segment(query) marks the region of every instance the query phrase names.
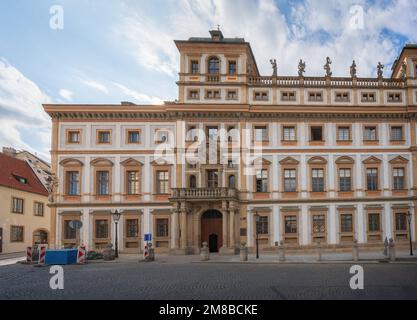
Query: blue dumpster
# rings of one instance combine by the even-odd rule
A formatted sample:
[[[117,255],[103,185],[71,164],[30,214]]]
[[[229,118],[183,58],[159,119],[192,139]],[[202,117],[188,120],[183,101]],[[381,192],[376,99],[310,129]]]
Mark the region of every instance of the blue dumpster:
[[[78,250],[76,249],[63,249],[61,250],[47,250],[45,256],[45,264],[50,265],[57,265],[76,264],[77,262],[77,254]]]

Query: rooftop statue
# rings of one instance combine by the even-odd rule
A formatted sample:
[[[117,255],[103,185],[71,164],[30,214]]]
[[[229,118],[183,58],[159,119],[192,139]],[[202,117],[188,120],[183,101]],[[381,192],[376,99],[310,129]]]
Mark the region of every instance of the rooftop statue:
[[[303,60],[301,58],[298,65],[298,73],[299,77],[303,77],[305,72],[305,68],[306,66],[305,62],[301,61]]]
[[[273,72],[272,76],[276,77],[277,75],[277,64],[276,59],[270,59],[270,62],[272,66]]]
[[[352,78],[355,78],[357,75],[357,70],[356,68],[357,66],[354,59],[350,68],[350,74]]]
[[[326,64],[324,65],[324,69],[326,72],[326,77],[331,77],[332,75],[330,64],[331,66],[332,62],[329,57],[326,57]]]
[[[380,63],[382,62],[378,62],[377,69],[377,74],[378,78],[383,78],[383,73],[384,65]]]

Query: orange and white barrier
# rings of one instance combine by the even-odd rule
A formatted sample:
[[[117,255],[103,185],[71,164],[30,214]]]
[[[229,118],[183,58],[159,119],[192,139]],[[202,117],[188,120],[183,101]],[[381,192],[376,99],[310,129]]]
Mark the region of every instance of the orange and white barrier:
[[[33,259],[33,248],[31,247],[27,247],[26,255],[26,259],[27,263],[31,263]]]
[[[86,247],[82,245],[83,246],[78,246],[77,260],[77,264],[85,264],[86,262]]]
[[[41,245],[39,245],[39,255],[38,264],[45,264],[45,258],[47,246]]]

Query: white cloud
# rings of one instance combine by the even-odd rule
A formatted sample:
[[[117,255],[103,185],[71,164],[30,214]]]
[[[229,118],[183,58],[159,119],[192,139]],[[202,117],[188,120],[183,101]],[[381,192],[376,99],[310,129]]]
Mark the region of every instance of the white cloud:
[[[96,90],[108,94],[108,90],[106,86],[99,82],[92,80],[81,79],[81,81],[83,84]]]
[[[42,103],[51,103],[51,99],[33,82],[24,76],[20,71],[3,59],[0,60],[0,146],[11,146],[18,149],[25,149],[32,152],[36,152],[46,159],[49,159],[50,133],[50,118],[43,110]]]
[[[173,43],[173,39],[187,39],[193,36],[208,36],[207,31],[220,24],[225,37],[243,37],[251,43],[261,73],[268,75],[272,72],[269,59],[275,57],[278,61],[278,71],[280,75],[296,75],[298,62],[300,58],[307,62],[306,75],[320,76],[324,74],[323,66],[327,55],[333,60],[333,75],[338,76],[349,76],[349,68],[354,58],[358,66],[358,75],[364,77],[375,76],[376,62],[381,61],[387,65],[385,75],[390,76],[389,67],[399,52],[398,38],[387,36],[385,29],[403,36],[413,41],[417,41],[417,21],[415,17],[417,10],[417,2],[402,0],[395,0],[391,2],[367,2],[363,0],[336,0],[332,1],[310,0],[294,4],[288,3],[290,14],[284,14],[273,0],[245,0],[235,1],[213,0],[170,0],[164,7],[164,14],[157,18],[150,18],[147,11],[130,6],[125,18],[115,28],[118,35],[129,43],[139,65],[171,76],[178,72],[179,62],[179,54]],[[364,29],[356,29],[351,27],[352,16],[351,7],[358,4],[363,8],[364,18]]]
[[[61,97],[68,101],[71,101],[72,100],[73,92],[69,91],[71,90],[64,89],[60,89],[59,94]]]
[[[131,89],[121,84],[117,83],[112,83],[118,88],[128,97],[132,99],[136,100],[137,103],[150,104],[163,104],[163,100],[160,99],[156,97],[152,97],[147,95]]]

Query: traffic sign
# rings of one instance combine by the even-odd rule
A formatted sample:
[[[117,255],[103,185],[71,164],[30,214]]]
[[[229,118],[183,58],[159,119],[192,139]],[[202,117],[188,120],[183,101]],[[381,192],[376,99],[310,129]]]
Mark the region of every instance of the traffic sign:
[[[81,221],[79,220],[73,220],[69,222],[69,224],[70,228],[75,229],[81,229],[81,228],[83,225]]]
[[[144,241],[152,241],[152,234],[145,234],[144,237]]]

